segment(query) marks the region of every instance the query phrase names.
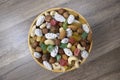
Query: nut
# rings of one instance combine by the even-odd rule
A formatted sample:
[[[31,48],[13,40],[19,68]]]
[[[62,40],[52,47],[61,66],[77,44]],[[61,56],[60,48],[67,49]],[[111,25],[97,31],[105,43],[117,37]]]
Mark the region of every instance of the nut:
[[[85,47],[83,47],[79,44],[78,43],[77,48],[81,50],[81,51],[85,50]]]
[[[50,14],[52,16],[54,16],[56,12],[57,11],[51,11]]]
[[[64,60],[68,60],[68,56],[65,54],[63,54],[62,57]]]
[[[44,13],[46,17],[48,15],[50,14],[47,12]]]
[[[50,30],[51,33],[56,33],[60,30],[59,29],[56,25],[56,27],[51,27]]]
[[[54,70],[60,70],[61,69],[61,65],[57,62],[53,63],[55,64],[52,64]]]
[[[43,29],[44,28],[46,27],[46,23],[42,23],[44,24],[41,24],[39,28]]]
[[[66,19],[67,18],[69,17],[69,13],[68,12],[64,12],[63,15]]]
[[[59,46],[60,44],[60,40],[59,39],[55,39],[54,43],[55,41],[55,44]]]
[[[33,37],[35,36],[35,33],[36,25],[34,25],[31,30],[31,35],[30,33],[31,37]]]
[[[43,50],[39,47],[36,47],[35,51],[37,52],[41,52]]]
[[[84,31],[80,28],[78,28],[77,30],[77,34],[78,33],[82,34],[83,32]]]
[[[59,49],[58,53],[60,54],[64,54],[64,53],[63,49]]]
[[[43,30],[42,28],[42,33],[44,34],[48,33],[48,29],[44,28]]]
[[[69,25],[68,28],[70,28],[74,31],[77,31],[78,27],[78,26],[73,25]]]
[[[86,43],[83,39],[80,43],[81,43],[82,47],[86,47],[87,44]]]
[[[37,36],[36,41],[39,42],[40,42],[41,38],[42,37]]]
[[[49,62],[52,64],[56,62],[56,58],[50,57]]]
[[[43,54],[42,57],[43,62],[44,61],[48,61],[50,58],[51,57],[47,54]]]
[[[49,39],[47,40],[46,40],[43,42],[47,45],[54,45],[54,41]]]
[[[43,36],[42,36],[40,41],[41,43],[45,41],[47,39]]]
[[[78,60],[78,58],[74,56],[70,56],[68,59],[68,64],[70,64],[71,65],[73,60],[74,62],[75,60],[75,65],[74,66],[75,68],[79,68],[79,64],[80,66],[79,62],[81,62],[81,60]]]
[[[62,39],[66,36],[66,31],[61,27],[59,30],[60,33],[59,38]]]
[[[57,24],[61,27],[64,25],[62,24],[64,23],[60,22]]]
[[[58,10],[59,15],[60,14],[63,14],[65,11],[66,10],[62,8]]]
[[[71,48],[72,46],[71,42],[70,44],[69,42],[67,45],[67,48]]]
[[[89,33],[87,37],[87,40],[90,42],[92,42],[92,33]]]
[[[52,17],[51,15],[47,15],[45,18],[46,23],[47,22],[51,22],[49,21],[53,18]]]
[[[32,49],[33,47],[35,49],[38,45],[39,43],[38,42],[34,42],[32,45]]]
[[[90,47],[90,45],[88,45],[84,48],[88,51],[89,51]]]

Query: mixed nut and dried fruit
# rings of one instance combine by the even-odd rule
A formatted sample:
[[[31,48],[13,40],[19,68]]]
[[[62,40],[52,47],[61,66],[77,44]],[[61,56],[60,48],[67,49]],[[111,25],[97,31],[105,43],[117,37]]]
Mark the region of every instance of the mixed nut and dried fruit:
[[[77,16],[71,13],[66,9],[62,8],[55,10],[46,12],[43,14],[41,16],[40,14],[32,27],[30,35],[30,44],[34,52],[33,55],[36,59],[48,69],[51,70],[59,70],[62,72],[68,70],[72,68],[78,68],[82,60],[88,57],[89,53],[88,54],[92,40],[92,34],[88,24],[87,23],[83,23],[79,20],[82,18],[78,15]]]

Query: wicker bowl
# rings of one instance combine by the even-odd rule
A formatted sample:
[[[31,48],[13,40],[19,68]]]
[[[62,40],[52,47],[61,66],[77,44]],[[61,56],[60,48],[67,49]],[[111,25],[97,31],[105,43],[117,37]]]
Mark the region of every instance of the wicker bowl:
[[[31,46],[30,41],[30,36],[31,30],[36,21],[38,17],[38,16],[42,15],[46,12],[47,12],[60,9],[61,8],[52,8],[50,9],[49,9],[41,13],[35,18],[30,27],[28,35],[28,46],[31,54],[33,58],[39,65],[48,70],[45,66],[41,63],[33,56],[34,50]],[[82,15],[75,11],[71,9],[67,8],[62,8],[64,9],[68,11],[69,11],[70,14],[77,15],[82,19],[79,20],[83,25],[84,23],[88,25],[90,30],[90,33],[92,33],[91,27],[90,26],[87,21]],[[58,72],[64,72],[71,71],[77,68],[71,68],[65,71],[57,70],[51,70],[49,71]],[[91,41],[89,50],[88,51],[90,54],[92,47],[93,41]],[[85,62],[84,61],[87,59],[85,57],[81,62],[81,64]]]

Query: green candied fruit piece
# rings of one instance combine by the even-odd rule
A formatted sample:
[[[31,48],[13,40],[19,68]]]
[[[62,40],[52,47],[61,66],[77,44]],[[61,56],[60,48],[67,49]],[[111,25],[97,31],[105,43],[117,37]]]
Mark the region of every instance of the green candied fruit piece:
[[[67,28],[67,24],[68,26],[67,21],[67,19],[63,24],[63,29],[66,30]]]
[[[60,46],[60,48],[66,48],[67,47],[67,43],[61,43]]]
[[[83,32],[81,36],[83,39],[86,39],[88,34],[89,33]]]
[[[58,62],[61,58],[61,55],[57,55],[56,58]]]
[[[45,43],[40,43],[40,46],[42,50],[46,50],[47,49],[47,45],[43,44]]]
[[[51,52],[54,48],[54,46],[53,45],[49,45],[47,48],[47,51]]]

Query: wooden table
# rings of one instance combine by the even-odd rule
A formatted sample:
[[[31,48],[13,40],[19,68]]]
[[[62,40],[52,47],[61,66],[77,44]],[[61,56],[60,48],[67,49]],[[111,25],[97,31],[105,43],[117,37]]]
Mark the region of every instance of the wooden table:
[[[0,80],[120,80],[120,27],[120,0],[0,0]],[[88,21],[92,28],[93,32],[93,46],[92,51],[89,57],[86,62],[82,64],[80,68],[71,72],[63,73],[54,73],[44,69],[37,64],[32,58],[29,51],[27,43],[27,37],[29,28],[32,22],[37,15],[41,12],[47,9],[53,7],[65,7],[73,9],[77,11],[85,17]]]

